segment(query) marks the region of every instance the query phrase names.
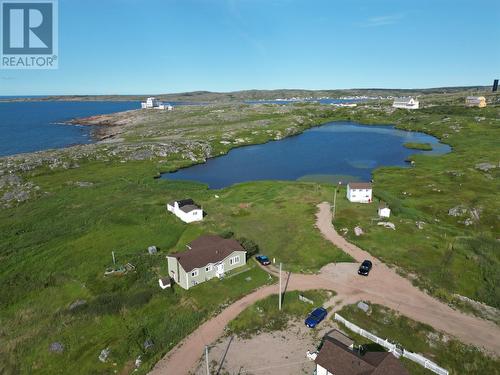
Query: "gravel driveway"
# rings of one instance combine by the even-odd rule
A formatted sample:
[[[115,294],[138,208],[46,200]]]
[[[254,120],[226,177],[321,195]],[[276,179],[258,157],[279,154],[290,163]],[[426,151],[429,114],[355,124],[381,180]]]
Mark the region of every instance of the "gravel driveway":
[[[404,278],[365,251],[348,242],[336,232],[332,224],[330,205],[326,202],[319,204],[316,225],[324,237],[359,261],[370,258],[374,265],[369,277],[362,277],[357,275],[358,264],[354,263],[330,264],[322,268],[318,275],[291,274],[287,290],[303,290],[321,289],[332,290],[337,293],[335,299],[343,305],[363,300],[383,305],[397,311],[414,320],[428,324],[434,328],[456,337],[465,343],[482,347],[496,355],[500,355],[500,328],[492,322],[459,312],[421,291]],[[278,285],[272,285],[258,289],[229,306],[218,315],[203,324],[168,353],[158,362],[150,373],[169,375],[187,374],[194,371],[204,351],[204,347],[214,342],[224,334],[224,327],[247,307],[259,300],[278,292]]]

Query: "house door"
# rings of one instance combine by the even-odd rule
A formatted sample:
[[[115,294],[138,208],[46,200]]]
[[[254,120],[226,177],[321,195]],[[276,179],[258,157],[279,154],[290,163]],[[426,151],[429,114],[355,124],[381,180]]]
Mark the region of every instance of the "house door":
[[[215,274],[218,278],[219,277],[223,276],[224,272],[224,265],[223,263],[219,263],[215,265]]]

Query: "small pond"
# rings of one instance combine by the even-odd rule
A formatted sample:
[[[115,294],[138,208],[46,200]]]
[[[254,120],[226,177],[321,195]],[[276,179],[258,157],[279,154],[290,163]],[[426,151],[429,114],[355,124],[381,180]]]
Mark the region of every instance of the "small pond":
[[[406,159],[413,154],[439,155],[450,152],[451,148],[447,145],[439,143],[438,139],[427,134],[396,129],[392,126],[374,126],[362,125],[352,122],[333,122],[307,130],[299,135],[263,144],[240,147],[232,150],[226,155],[210,159],[205,163],[196,165],[173,172],[163,174],[162,178],[173,180],[181,180],[201,182],[214,189],[222,188],[241,182],[261,180],[297,180],[326,182],[370,180],[373,169],[383,166],[408,166]],[[411,150],[402,145],[408,142],[432,144],[433,151]]]

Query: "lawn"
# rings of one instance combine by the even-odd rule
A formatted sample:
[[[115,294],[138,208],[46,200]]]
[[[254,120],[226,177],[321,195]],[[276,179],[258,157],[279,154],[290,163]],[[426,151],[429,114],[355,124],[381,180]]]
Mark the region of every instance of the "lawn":
[[[316,205],[331,196],[331,187],[327,185],[320,185],[313,183],[274,182],[255,182],[236,185],[217,193],[220,198],[208,200],[204,206],[211,215],[207,217],[207,225],[215,227],[216,224],[221,225],[243,237],[253,240],[259,245],[261,253],[275,259],[277,263],[282,262],[287,270],[295,272],[309,273],[318,271],[322,266],[332,262],[352,261],[352,258],[344,253],[322,237],[315,227],[315,214],[317,210]]]
[[[279,331],[285,330],[291,320],[304,320],[307,316],[314,308],[322,306],[328,299],[332,298],[336,294],[330,291],[316,290],[300,292],[295,291],[287,292],[284,296],[282,310],[280,311],[278,307],[278,295],[272,295],[258,302],[247,308],[228,324],[229,334],[235,334],[244,337],[249,337],[260,332]],[[314,302],[313,305],[299,300],[299,294]]]
[[[420,353],[440,366],[450,371],[450,375],[467,374],[473,375],[492,374],[497,373],[500,366],[500,361],[486,355],[475,347],[463,344],[452,337],[436,331],[432,327],[412,320],[380,305],[371,305],[367,314],[354,305],[347,305],[338,312],[342,317],[382,338],[398,343],[411,352]],[[433,373],[407,359],[403,359],[404,364],[412,375],[429,375]],[[355,334],[344,326],[345,331],[358,345],[373,344],[370,340]]]

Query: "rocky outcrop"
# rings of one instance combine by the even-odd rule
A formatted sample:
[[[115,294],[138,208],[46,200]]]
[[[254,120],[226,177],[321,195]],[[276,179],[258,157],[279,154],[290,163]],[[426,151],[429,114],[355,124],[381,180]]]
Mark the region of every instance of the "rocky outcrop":
[[[37,192],[40,188],[31,182],[25,182],[22,177],[14,173],[6,173],[2,170],[0,173],[0,207],[9,208],[19,203],[26,201]]]
[[[479,170],[484,172],[488,172],[491,170],[496,168],[497,166],[494,164],[487,162],[483,162],[485,163],[479,163],[475,165],[475,168]]]

